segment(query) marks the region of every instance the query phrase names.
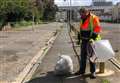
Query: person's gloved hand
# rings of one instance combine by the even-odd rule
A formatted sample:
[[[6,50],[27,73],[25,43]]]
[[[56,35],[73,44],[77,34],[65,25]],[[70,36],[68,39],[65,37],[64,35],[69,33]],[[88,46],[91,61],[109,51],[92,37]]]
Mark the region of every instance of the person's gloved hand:
[[[80,32],[78,32],[77,36],[78,42],[77,40],[77,45],[80,45],[81,41],[81,39]]]
[[[90,39],[89,42],[92,43],[95,41],[92,39]]]
[[[91,39],[96,40],[96,39],[98,35],[98,34],[93,32],[91,36]]]

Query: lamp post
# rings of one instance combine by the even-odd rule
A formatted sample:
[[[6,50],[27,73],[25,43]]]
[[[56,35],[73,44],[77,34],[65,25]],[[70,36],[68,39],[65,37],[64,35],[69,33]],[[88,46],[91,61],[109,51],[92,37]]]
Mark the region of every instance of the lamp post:
[[[34,11],[32,17],[33,22],[32,23],[32,31],[34,31],[35,20],[35,16]]]
[[[70,2],[68,2],[68,6],[69,8],[67,14],[68,12],[67,16],[68,14],[68,22],[70,29],[71,32],[71,27],[72,15],[72,1],[71,0],[67,0]],[[65,2],[66,0],[63,1]]]
[[[72,5],[71,0],[70,1],[70,24],[72,20]]]
[[[71,28],[72,16],[72,5],[71,0],[70,1],[70,24],[69,22],[70,27],[70,31],[71,33]]]

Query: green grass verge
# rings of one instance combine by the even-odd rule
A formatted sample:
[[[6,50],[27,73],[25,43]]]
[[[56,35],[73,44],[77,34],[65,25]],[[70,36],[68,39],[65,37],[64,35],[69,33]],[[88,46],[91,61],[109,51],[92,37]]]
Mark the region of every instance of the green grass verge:
[[[104,79],[100,82],[103,83],[110,83],[110,81],[106,79]]]

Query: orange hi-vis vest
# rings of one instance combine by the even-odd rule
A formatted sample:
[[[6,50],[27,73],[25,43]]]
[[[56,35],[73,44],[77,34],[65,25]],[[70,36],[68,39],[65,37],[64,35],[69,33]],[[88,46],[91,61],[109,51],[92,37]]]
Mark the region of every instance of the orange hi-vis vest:
[[[90,13],[90,16],[86,19],[84,23],[83,22],[81,19],[80,26],[80,30],[87,31],[91,31],[95,33],[97,33],[101,32],[100,21],[99,23],[99,18],[93,14]]]

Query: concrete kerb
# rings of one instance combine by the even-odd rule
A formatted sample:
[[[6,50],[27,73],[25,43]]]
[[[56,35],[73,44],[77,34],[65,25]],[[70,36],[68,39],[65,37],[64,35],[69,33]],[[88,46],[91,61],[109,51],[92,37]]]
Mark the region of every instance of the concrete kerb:
[[[60,30],[56,30],[55,34],[51,37],[44,47],[42,48],[41,49],[33,58],[27,65],[20,74],[19,74],[17,78],[14,78],[16,79],[12,82],[10,83],[24,83],[28,81],[29,79],[30,81],[30,79],[37,68],[40,64],[42,62],[40,62],[43,58],[47,53],[52,46],[55,40],[59,34],[62,28]],[[40,61],[38,61],[39,59]]]
[[[113,58],[109,60],[120,73],[120,63],[114,58]]]

